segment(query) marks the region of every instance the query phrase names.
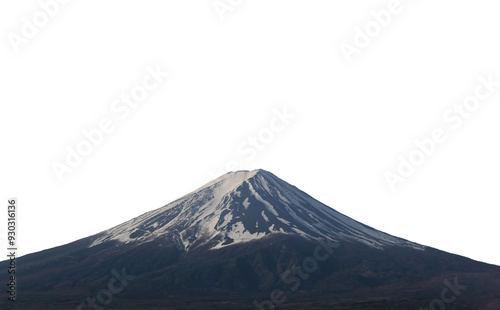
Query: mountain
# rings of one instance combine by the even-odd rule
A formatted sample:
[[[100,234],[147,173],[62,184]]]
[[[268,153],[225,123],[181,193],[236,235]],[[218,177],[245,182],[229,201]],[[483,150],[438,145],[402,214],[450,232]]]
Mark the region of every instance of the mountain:
[[[94,246],[114,240],[127,244],[132,243],[137,244],[151,241],[161,236],[168,236],[183,252],[203,245],[211,249],[218,249],[230,245],[259,239],[266,236],[278,234],[296,235],[311,240],[324,238],[334,241],[345,240],[362,243],[380,249],[388,245],[405,246],[423,250],[422,246],[389,235],[357,222],[319,202],[295,187],[281,180],[269,172],[262,170],[233,172],[226,174],[195,191],[161,208],[124,223],[100,234],[90,246]]]
[[[18,259],[18,298],[15,304],[0,299],[0,309],[260,309],[500,309],[500,267],[479,262],[424,246],[387,234],[356,221],[319,202],[304,192],[264,170],[230,172],[192,192],[164,206],[105,231],[69,244],[25,256]],[[7,270],[8,261],[0,262],[0,270]]]

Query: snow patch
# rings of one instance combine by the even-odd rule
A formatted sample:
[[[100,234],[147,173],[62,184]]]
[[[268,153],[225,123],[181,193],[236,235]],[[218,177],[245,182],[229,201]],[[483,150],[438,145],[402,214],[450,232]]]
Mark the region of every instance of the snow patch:
[[[248,207],[250,204],[248,196],[243,202],[243,205],[245,209],[248,209]]]
[[[261,214],[265,221],[268,222],[269,222],[269,218],[265,215],[265,211],[262,211]]]

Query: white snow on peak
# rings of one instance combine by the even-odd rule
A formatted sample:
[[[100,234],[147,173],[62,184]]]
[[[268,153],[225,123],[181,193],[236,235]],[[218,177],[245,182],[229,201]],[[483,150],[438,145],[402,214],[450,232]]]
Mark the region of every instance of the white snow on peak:
[[[243,171],[229,172],[206,184],[194,191],[187,195],[198,192],[202,190],[213,186],[217,184],[223,184],[221,190],[229,191],[242,184],[246,180],[256,175],[260,170],[259,169],[251,171]]]
[[[293,234],[312,239],[325,238],[337,241],[342,240],[362,243],[372,247],[383,249],[386,245],[396,245],[424,249],[420,245],[389,235],[362,224],[336,211],[314,199],[305,193],[264,170],[229,172],[184,196],[164,206],[98,234],[90,247],[110,241],[117,241],[125,243],[140,243],[153,241],[157,238],[163,238],[169,242],[173,242],[187,251],[192,247],[209,243],[212,249],[216,249],[233,244],[259,239],[269,234]],[[251,216],[252,221],[245,221],[246,216]]]

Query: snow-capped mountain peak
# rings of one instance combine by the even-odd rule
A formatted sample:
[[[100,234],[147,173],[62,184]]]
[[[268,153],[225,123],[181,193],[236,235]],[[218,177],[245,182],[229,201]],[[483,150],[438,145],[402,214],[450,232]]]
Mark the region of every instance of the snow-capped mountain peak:
[[[227,173],[196,190],[156,210],[149,212],[97,235],[91,247],[103,243],[114,240],[126,243],[139,243],[148,242],[158,238],[163,238],[174,243],[185,251],[198,246],[207,245],[213,249],[224,247],[232,244],[250,241],[272,234],[289,234],[298,235],[310,239],[324,238],[337,241],[359,242],[378,249],[388,245],[397,245],[423,249],[420,245],[389,235],[362,224],[328,207],[267,171],[259,169],[251,171],[240,171]]]

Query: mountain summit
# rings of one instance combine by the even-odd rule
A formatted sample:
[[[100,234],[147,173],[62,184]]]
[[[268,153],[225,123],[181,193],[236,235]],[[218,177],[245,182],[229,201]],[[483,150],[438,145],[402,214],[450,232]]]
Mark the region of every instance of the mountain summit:
[[[20,257],[17,261],[16,285],[19,295],[14,306],[5,298],[0,300],[0,309],[36,310],[85,309],[155,310],[176,309],[331,309],[396,310],[437,308],[499,310],[500,306],[500,267],[486,264],[424,246],[387,234],[356,221],[319,202],[304,192],[264,170],[229,172],[196,190],[158,209],[146,213],[110,229],[65,245]],[[10,261],[2,261],[0,270],[8,270]]]
[[[122,224],[100,234],[91,246],[115,240],[125,243],[135,243],[148,242],[157,238],[167,238],[187,252],[191,248],[207,245],[212,249],[221,248],[228,245],[255,240],[271,234],[279,234],[298,235],[310,240],[321,239],[328,239],[336,242],[340,241],[359,242],[380,249],[388,245],[405,246],[423,250],[424,247],[387,234],[360,223],[338,212],[325,205],[267,171],[259,169],[251,171],[240,171],[227,173],[203,186],[197,190],[159,209],[149,212]]]

